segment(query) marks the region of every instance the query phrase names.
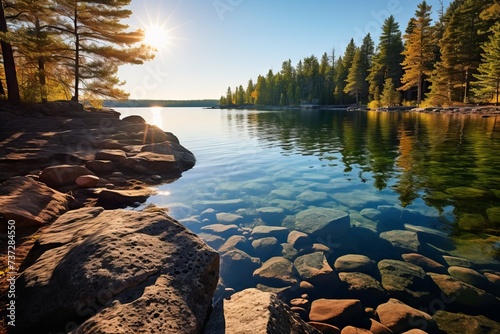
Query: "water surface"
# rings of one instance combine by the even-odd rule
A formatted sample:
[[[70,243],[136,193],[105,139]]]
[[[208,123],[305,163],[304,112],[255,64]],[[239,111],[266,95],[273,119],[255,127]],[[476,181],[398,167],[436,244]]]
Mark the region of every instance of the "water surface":
[[[450,254],[468,258],[478,263],[496,267],[500,254],[500,128],[496,118],[483,118],[474,116],[384,112],[304,111],[207,110],[198,108],[120,108],[121,115],[140,114],[149,122],[177,135],[182,145],[192,151],[197,159],[197,164],[177,181],[159,186],[159,192],[145,203],[169,208],[173,217],[179,220],[197,219],[199,214],[210,207],[210,201],[241,200],[244,205],[231,211],[244,217],[243,225],[251,227],[262,223],[255,212],[257,208],[273,206],[284,208],[287,215],[293,215],[308,207],[322,207],[340,209],[350,213],[352,224],[366,227],[378,232],[394,229],[404,229],[404,224],[422,226],[445,232],[452,238],[455,247],[446,250]]]

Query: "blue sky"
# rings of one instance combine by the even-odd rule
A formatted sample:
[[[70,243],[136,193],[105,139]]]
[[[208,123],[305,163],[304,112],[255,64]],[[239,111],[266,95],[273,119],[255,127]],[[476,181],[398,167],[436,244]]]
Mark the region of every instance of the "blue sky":
[[[226,92],[228,86],[234,87],[241,84],[245,87],[250,77],[255,81],[258,74],[266,74],[270,68],[275,72],[280,70],[283,61],[290,59],[294,65],[301,59],[314,54],[319,59],[325,51],[330,55],[334,48],[337,57],[343,53],[347,44],[352,37],[358,46],[365,34],[369,32],[377,45],[382,23],[390,14],[394,15],[403,32],[421,0],[318,0],[312,1],[281,0],[132,0],[130,7],[134,14],[127,22],[132,28],[147,28],[159,24],[166,32],[165,45],[160,48],[154,60],[142,65],[122,66],[118,73],[120,79],[127,82],[122,88],[131,94],[131,99],[217,99]],[[439,0],[427,0],[428,4],[432,5],[435,19],[440,6]],[[444,0],[444,7],[448,6],[451,0]]]

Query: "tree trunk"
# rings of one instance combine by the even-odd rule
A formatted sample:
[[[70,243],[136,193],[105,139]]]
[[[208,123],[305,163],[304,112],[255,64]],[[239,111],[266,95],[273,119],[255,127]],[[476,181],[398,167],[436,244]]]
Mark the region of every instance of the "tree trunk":
[[[80,66],[79,60],[80,52],[80,43],[78,31],[78,13],[77,2],[75,2],[74,15],[74,25],[75,47],[75,64],[74,68],[75,74],[74,80],[75,78],[74,87],[74,95],[72,99],[74,101],[79,101],[79,86],[80,78],[79,74]]]
[[[19,89],[13,52],[11,44],[1,40],[0,44],[1,44],[3,59],[4,67],[6,78],[8,94],[8,101],[13,104],[20,104],[21,102],[20,94]],[[0,2],[0,31],[6,33],[7,33],[8,29],[3,6],[3,2]]]
[[[45,59],[43,56],[39,56],[38,59],[38,72],[40,88],[41,100],[43,102],[47,102],[48,98],[47,97],[46,76],[45,71]],[[38,18],[36,18],[36,22],[35,24],[38,42],[41,38],[41,32],[40,23]]]

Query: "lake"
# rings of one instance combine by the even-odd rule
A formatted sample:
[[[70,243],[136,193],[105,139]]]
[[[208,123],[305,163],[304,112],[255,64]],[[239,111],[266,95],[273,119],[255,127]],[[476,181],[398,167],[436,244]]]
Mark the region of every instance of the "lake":
[[[471,261],[477,270],[500,270],[500,125],[495,117],[414,113],[329,111],[306,110],[302,111],[262,111],[189,108],[117,108],[123,116],[137,114],[166,131],[173,132],[184,146],[196,155],[197,165],[173,183],[158,185],[158,193],[150,198],[140,209],[150,204],[169,208],[171,214],[217,249],[232,235],[241,235],[252,241],[252,227],[257,225],[290,226],[290,220],[302,211],[312,208],[326,208],[348,212],[352,226],[369,231],[376,237],[381,233],[394,230],[418,231],[420,245],[418,249],[442,264],[442,255],[461,257]],[[363,249],[371,241],[350,235],[341,240],[312,240],[335,249],[336,256],[352,253],[368,253],[372,259],[379,260],[387,256],[384,249]],[[204,228],[209,223],[236,225],[237,229]]]

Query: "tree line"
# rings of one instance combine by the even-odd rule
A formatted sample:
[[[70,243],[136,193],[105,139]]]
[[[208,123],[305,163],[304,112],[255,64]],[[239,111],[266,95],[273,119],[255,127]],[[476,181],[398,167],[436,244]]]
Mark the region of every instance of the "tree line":
[[[435,23],[431,18],[433,8],[424,1],[419,4],[403,33],[392,15],[384,21],[377,47],[369,33],[365,36],[360,47],[351,39],[343,54],[337,57],[334,50],[330,55],[325,52],[320,59],[313,55],[305,58],[293,66],[291,60],[283,61],[281,70],[275,74],[271,69],[266,75],[259,75],[255,84],[251,78],[246,87],[239,85],[233,90],[230,86],[219,102],[221,106],[252,104],[275,106],[295,106],[306,103],[326,105],[368,104],[370,108],[401,105],[451,105],[461,103],[499,103],[500,81],[500,5],[498,0],[453,0],[445,11],[442,1],[437,13],[439,18]]]
[[[118,66],[125,64],[140,64],[155,57],[152,48],[141,43],[145,32],[141,30],[129,31],[128,26],[121,22],[133,13],[126,8],[132,0],[12,0],[0,2],[0,38],[3,67],[0,71],[0,95],[8,96],[10,103],[36,102],[59,99],[66,99],[94,101],[104,98],[125,99],[129,95],[119,88],[122,83],[117,76]]]

